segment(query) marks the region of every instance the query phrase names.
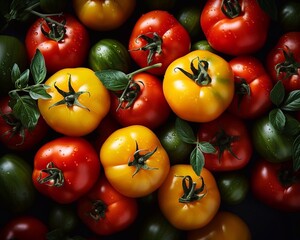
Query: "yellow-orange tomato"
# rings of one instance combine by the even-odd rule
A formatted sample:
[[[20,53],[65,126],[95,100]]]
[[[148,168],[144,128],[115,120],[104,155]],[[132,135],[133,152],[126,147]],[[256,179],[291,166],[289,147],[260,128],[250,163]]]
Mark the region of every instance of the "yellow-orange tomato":
[[[176,115],[185,120],[195,122],[206,122],[214,120],[223,113],[232,101],[234,94],[234,78],[232,70],[228,62],[221,57],[207,50],[194,50],[186,55],[173,61],[168,67],[165,73],[163,81],[163,89],[165,97],[171,108]]]
[[[251,240],[251,233],[248,226],[244,220],[237,215],[233,213],[226,211],[219,211],[209,224],[202,228],[197,229],[193,230],[187,232],[187,240]]]
[[[38,107],[42,116],[50,127],[54,130],[68,136],[83,136],[93,131],[99,125],[101,121],[108,113],[110,106],[110,98],[108,90],[104,86],[92,70],[88,68],[80,67],[82,68],[66,68],[58,71],[47,79],[46,83],[44,84],[50,87],[46,91],[51,95],[51,99],[38,99]]]
[[[200,176],[197,176],[190,164],[178,164],[172,166],[166,179],[159,189],[158,192],[158,201],[160,209],[168,221],[175,227],[182,230],[191,230],[203,227],[210,222],[218,211],[220,204],[220,194],[214,177],[210,171],[205,168],[202,169]]]
[[[100,31],[106,31],[115,29],[119,27],[130,17],[134,10],[136,4],[136,0],[96,0],[73,0],[73,6],[76,14],[79,19],[84,25],[93,30]]]
[[[156,190],[164,181],[168,174],[170,166],[169,158],[166,151],[162,146],[158,138],[152,130],[142,125],[130,125],[130,126],[118,129],[109,136],[103,144],[100,150],[100,160],[107,178],[111,185],[125,196],[132,197],[140,197],[148,195]]]

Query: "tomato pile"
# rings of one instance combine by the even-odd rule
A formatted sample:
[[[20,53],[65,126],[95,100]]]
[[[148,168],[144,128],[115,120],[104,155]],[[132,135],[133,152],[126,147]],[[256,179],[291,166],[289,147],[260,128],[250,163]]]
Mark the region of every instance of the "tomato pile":
[[[0,240],[55,239],[94,239],[181,240],[214,239],[219,240],[300,239],[300,3],[296,0],[174,0],[156,1],[119,0],[115,1],[59,0],[12,0],[1,2],[0,63]]]

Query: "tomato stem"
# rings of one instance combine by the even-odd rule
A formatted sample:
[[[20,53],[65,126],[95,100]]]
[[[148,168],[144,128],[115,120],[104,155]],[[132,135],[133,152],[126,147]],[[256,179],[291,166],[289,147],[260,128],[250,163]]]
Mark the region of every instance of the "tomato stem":
[[[283,49],[281,49],[283,52],[285,59],[285,61],[277,64],[275,67],[276,72],[278,77],[282,71],[283,72],[285,73],[285,76],[283,80],[286,79],[290,78],[292,75],[296,75],[298,74],[298,70],[300,67],[300,63],[296,61],[291,51],[286,51]]]
[[[234,18],[238,16],[241,12],[241,7],[238,1],[239,0],[222,0],[221,9],[224,14],[228,17],[230,18]]]
[[[100,219],[105,218],[105,214],[107,210],[107,205],[101,200],[96,200],[92,202],[93,207],[89,213],[88,213],[95,221],[99,221]]]
[[[206,192],[205,193],[201,193],[204,191],[205,186],[203,177],[200,177],[202,182],[201,186],[198,188],[196,188],[196,182],[193,182],[192,177],[188,175],[186,176],[180,176],[183,177],[182,182],[182,186],[184,193],[179,199],[179,202],[182,203],[188,203],[202,199],[205,196]]]
[[[41,184],[47,183],[48,186],[60,187],[63,186],[64,182],[64,176],[61,170],[56,167],[53,162],[49,162],[46,167],[46,169],[42,169],[37,179],[37,183],[38,182]],[[48,174],[46,177],[42,178],[42,173],[46,173]]]

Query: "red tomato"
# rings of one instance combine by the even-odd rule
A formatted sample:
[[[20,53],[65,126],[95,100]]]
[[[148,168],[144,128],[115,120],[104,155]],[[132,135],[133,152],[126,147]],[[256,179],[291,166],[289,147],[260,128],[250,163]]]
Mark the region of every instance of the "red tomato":
[[[255,164],[252,170],[251,181],[251,185],[252,191],[255,197],[261,201],[269,206],[283,211],[291,212],[300,211],[300,171],[294,172],[291,166],[292,165],[290,161],[282,163],[272,163],[263,159],[259,159]]]
[[[114,189],[103,174],[87,195],[83,196],[78,202],[77,207],[78,214],[80,218],[87,226],[91,230],[95,233],[101,235],[110,235],[125,229],[133,223],[137,216],[138,211],[138,207],[136,199],[134,198],[127,197],[118,192],[115,188]]]
[[[214,146],[216,150],[216,154],[208,153],[204,153],[205,159],[205,168],[211,171],[224,171],[237,170],[242,168],[246,166],[252,157],[253,149],[250,136],[247,128],[245,122],[233,115],[229,113],[225,112],[221,116],[214,120],[209,122],[203,123],[199,125],[198,134],[198,141],[210,142]]]
[[[30,130],[26,128],[22,125],[21,121],[16,118],[13,114],[12,110],[9,105],[9,97],[2,97],[0,100],[0,141],[3,145],[9,149],[19,151],[23,151],[32,150],[36,145],[40,143],[42,139],[46,136],[49,129],[49,127],[46,123],[44,119],[40,117],[35,128]]]
[[[229,61],[229,63],[232,69],[234,74],[235,88],[235,92],[234,97],[228,109],[232,113],[242,118],[247,119],[252,119],[260,116],[268,110],[269,110],[272,105],[270,98],[270,93],[273,86],[273,82],[271,78],[265,69],[261,61],[255,57],[249,56],[238,56]]]
[[[267,56],[266,62],[267,64],[267,68],[272,78],[275,83],[280,80],[282,81],[287,91],[290,92],[290,91],[300,89],[300,32],[289,32],[282,35],[278,40],[276,44],[270,51]]]
[[[91,144],[83,138],[77,137],[59,137],[43,145],[36,153],[34,159],[34,168],[32,178],[34,184],[38,191],[59,203],[70,203],[76,200],[84,194],[87,193],[97,180],[100,173],[100,162],[98,154]]]
[[[30,216],[18,216],[8,221],[0,232],[0,239],[3,240],[31,240],[35,239],[36,240],[46,240],[46,235],[48,231],[47,227],[42,221],[37,218]]]
[[[114,95],[116,94],[111,94],[111,105],[110,112],[115,119],[123,126],[128,126],[137,124],[139,125],[143,125],[151,129],[156,128],[162,124],[166,121],[170,114],[171,110],[164,96],[162,86],[162,82],[156,76],[149,73],[138,73],[133,76],[133,82],[129,88],[125,93],[123,103],[119,96]]]
[[[54,73],[59,70],[65,68],[70,68],[82,66],[88,54],[89,48],[89,34],[85,27],[75,18],[71,15],[65,13],[62,17],[49,17],[59,22],[63,22],[65,19],[65,23],[63,27],[57,24],[52,28],[51,23],[47,23],[44,18],[40,18],[35,21],[27,31],[25,42],[29,58],[32,59],[35,53],[37,48],[40,50],[44,57],[47,70],[48,73]]]
[[[268,15],[262,10],[256,0],[231,1],[227,0],[208,0],[205,5],[200,18],[200,24],[208,42],[212,48],[222,53],[238,56],[236,55],[250,54],[259,50],[266,42],[270,19]]]
[[[169,64],[176,59],[186,54],[190,51],[191,42],[190,37],[186,29],[179,23],[175,17],[166,11],[159,10],[155,10],[146,13],[141,16],[136,23],[132,31],[129,41],[129,48],[130,54],[133,59],[141,68],[156,63],[162,63],[161,67],[148,70],[151,73],[158,75],[163,75]]]

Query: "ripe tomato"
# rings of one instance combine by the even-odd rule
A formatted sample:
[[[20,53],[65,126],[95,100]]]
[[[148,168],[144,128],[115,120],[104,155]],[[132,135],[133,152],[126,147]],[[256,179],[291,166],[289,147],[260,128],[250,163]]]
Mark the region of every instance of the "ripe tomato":
[[[289,32],[284,34],[280,37],[275,45],[269,52],[267,56],[266,62],[268,71],[272,78],[275,83],[281,80],[285,87],[288,92],[295,90],[300,90],[300,69],[299,65],[300,59],[300,32]]]
[[[91,69],[82,67],[78,68],[68,68],[60,70],[51,76],[44,84],[49,86],[47,92],[53,97],[49,99],[38,99],[38,107],[42,116],[50,127],[56,131],[65,135],[72,136],[83,136],[95,130],[96,128],[109,111],[110,105],[110,98],[108,90],[103,85]]]
[[[149,73],[139,73],[134,75],[130,87],[125,90],[125,93],[120,96],[113,93],[111,95],[111,104],[110,113],[122,126],[126,126],[138,124],[143,125],[151,129],[156,128],[162,124],[166,121],[170,114],[171,110],[164,96],[162,86],[161,80],[156,77],[156,76]]]
[[[130,226],[135,220],[137,216],[138,211],[138,207],[136,199],[124,196],[114,188],[111,185],[107,180],[103,174],[95,184],[92,189],[77,202],[77,211],[80,218],[89,229],[95,233],[101,235],[110,235],[123,230]]]
[[[73,202],[86,193],[87,193],[97,180],[100,173],[100,161],[97,153],[91,144],[83,138],[77,137],[62,137],[50,141],[43,145],[36,153],[34,159],[34,169],[32,175],[32,179],[35,186],[38,191],[59,203],[69,203]]]
[[[252,169],[251,182],[251,188],[253,193],[255,197],[264,203],[273,208],[278,209],[282,211],[293,212],[300,210],[300,185],[299,181],[300,177],[300,171],[293,171],[291,161],[286,162],[282,163],[272,163],[264,159],[259,159],[255,164]]]
[[[166,179],[160,187],[158,191],[158,203],[161,210],[164,215],[171,224],[177,228],[183,230],[189,230],[201,228],[208,224],[213,218],[219,209],[220,203],[220,194],[214,177],[210,171],[205,168],[202,169],[201,173],[201,177],[197,176],[192,168],[192,166],[188,164],[177,164],[172,166]]]
[[[84,25],[93,30],[100,31],[107,31],[116,29],[124,24],[129,17],[130,17],[134,10],[136,5],[136,0],[125,0],[103,1],[77,0],[73,0],[72,2],[75,13],[79,19]]]
[[[121,128],[112,133],[103,144],[100,151],[100,160],[107,178],[114,188],[124,195],[130,197],[140,197],[145,196],[155,191],[163,182],[167,176],[170,166],[169,158],[165,150],[162,146],[158,138],[153,131],[146,127],[141,125],[132,125],[130,126]]]
[[[54,73],[59,70],[65,68],[70,68],[82,66],[85,61],[88,54],[89,46],[89,33],[79,21],[70,14],[65,14],[61,16],[51,16],[50,18],[60,23],[60,25],[57,24],[53,25],[53,22],[47,22],[44,17],[37,19],[29,28],[26,35],[25,43],[29,59],[32,59],[35,53],[37,48],[40,50],[44,57],[47,70],[48,73]]]
[[[179,117],[185,120],[195,122],[208,122],[220,116],[227,108],[231,102],[234,95],[234,79],[231,67],[227,61],[215,54],[206,50],[195,50],[182,57],[177,59],[170,64],[165,73],[163,81],[163,90],[166,99],[174,113]]]
[[[47,226],[39,219],[35,217],[27,215],[23,215],[25,216],[19,216],[12,219],[8,221],[0,232],[0,239],[3,240],[19,239],[20,240],[30,240],[34,239],[39,240],[47,240],[46,235],[48,231]]]
[[[250,56],[239,56],[230,60],[229,63],[233,71],[235,83],[235,94],[233,99],[228,109],[232,113],[244,119],[253,119],[258,117],[262,115],[268,111],[271,107],[272,103],[270,99],[270,93],[273,86],[273,82],[270,76],[261,61],[257,58]]]
[[[242,55],[254,53],[264,46],[267,39],[267,36],[270,20],[269,16],[261,8],[256,0],[233,1],[227,0],[208,0],[205,5],[200,18],[201,27],[208,41],[212,48],[220,52],[231,55]]]
[[[149,72],[157,75],[163,75],[166,69],[171,62],[189,52],[191,43],[190,37],[186,29],[180,24],[176,18],[167,11],[157,10],[153,10],[142,15],[135,24],[129,39],[129,52],[134,61],[141,67],[145,67],[152,64],[159,63],[163,65],[159,68],[148,69]]]
[[[242,218],[235,214],[228,211],[219,211],[209,224],[204,227],[195,230],[191,230],[187,232],[187,240],[251,240],[251,233],[249,228],[246,222]]]

